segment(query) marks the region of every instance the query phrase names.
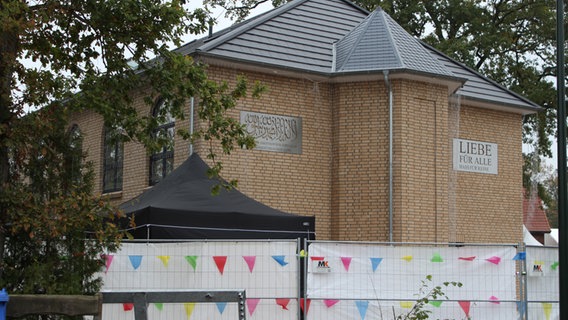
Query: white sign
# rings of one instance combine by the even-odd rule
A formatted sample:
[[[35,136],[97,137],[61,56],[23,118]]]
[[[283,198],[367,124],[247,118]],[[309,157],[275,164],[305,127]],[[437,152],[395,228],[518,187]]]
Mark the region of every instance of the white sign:
[[[241,124],[246,125],[247,132],[255,138],[257,150],[271,151],[298,154],[302,154],[302,118],[253,112],[241,111],[240,116],[240,120]]]
[[[453,139],[453,170],[489,174],[498,174],[498,145],[493,143],[484,142],[460,139]]]

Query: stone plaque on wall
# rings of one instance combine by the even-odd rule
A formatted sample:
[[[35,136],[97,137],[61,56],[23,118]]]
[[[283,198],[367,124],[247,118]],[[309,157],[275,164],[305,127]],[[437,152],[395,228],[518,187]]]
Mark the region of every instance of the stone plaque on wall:
[[[302,118],[253,112],[241,111],[240,116],[240,120],[241,124],[246,125],[247,130],[255,139],[257,144],[255,149],[260,150],[289,153],[298,154],[302,154]]]
[[[453,164],[454,170],[490,174],[498,174],[498,145],[493,143],[484,142],[460,139],[453,139]]]

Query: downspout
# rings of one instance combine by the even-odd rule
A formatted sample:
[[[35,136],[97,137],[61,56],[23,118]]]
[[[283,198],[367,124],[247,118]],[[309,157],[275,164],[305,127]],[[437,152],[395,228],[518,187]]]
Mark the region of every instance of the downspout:
[[[389,216],[389,242],[393,242],[393,97],[391,84],[388,77],[389,73],[388,70],[383,71],[384,75],[385,85],[387,89],[388,93],[388,100],[389,128],[389,183],[388,187],[389,199],[389,206],[388,210]]]
[[[190,135],[193,135],[194,127],[193,129],[194,115],[194,97],[191,97],[190,100],[190,116],[189,123],[190,121],[189,131]],[[193,144],[190,140],[189,151],[189,155],[190,157],[193,153]]]

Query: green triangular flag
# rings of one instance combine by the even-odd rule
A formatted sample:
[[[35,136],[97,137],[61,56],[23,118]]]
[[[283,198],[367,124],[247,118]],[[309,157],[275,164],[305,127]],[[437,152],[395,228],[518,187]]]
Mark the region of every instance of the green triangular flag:
[[[442,301],[438,301],[434,300],[435,301],[429,301],[429,305],[430,304],[436,307],[440,307],[442,303]]]
[[[195,272],[196,268],[196,262],[198,257],[196,256],[185,256],[186,261],[191,265]]]
[[[431,262],[443,262],[443,260],[439,253],[434,253],[433,257],[431,258]]]
[[[555,262],[551,265],[551,269],[553,270],[556,270],[559,265],[559,262],[555,261],[557,262]]]
[[[154,303],[155,307],[160,311],[164,310],[163,309],[163,303]]]

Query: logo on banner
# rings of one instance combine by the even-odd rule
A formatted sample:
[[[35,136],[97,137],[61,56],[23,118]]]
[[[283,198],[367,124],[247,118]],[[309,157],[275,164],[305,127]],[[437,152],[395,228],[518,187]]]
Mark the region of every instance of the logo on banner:
[[[534,276],[543,276],[544,274],[544,263],[540,261],[535,261],[533,265],[531,275]]]
[[[331,272],[331,268],[330,264],[328,260],[315,260],[312,262],[313,266],[313,271],[317,273],[327,273]]]

